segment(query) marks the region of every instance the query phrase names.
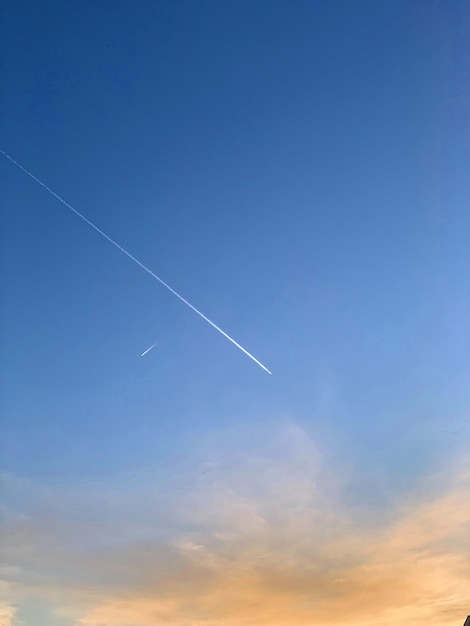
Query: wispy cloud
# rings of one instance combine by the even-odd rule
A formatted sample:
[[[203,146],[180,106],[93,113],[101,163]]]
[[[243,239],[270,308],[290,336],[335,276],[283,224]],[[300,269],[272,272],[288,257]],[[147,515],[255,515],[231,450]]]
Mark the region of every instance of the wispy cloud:
[[[0,603],[0,626],[11,626],[13,617],[15,612],[15,608],[8,604],[4,603]]]
[[[446,479],[431,497],[409,494],[380,523],[371,511],[344,505],[336,468],[326,468],[316,448],[302,430],[290,426],[269,441],[262,453],[227,464],[210,461],[203,471],[176,492],[166,491],[150,479],[120,491],[100,486],[66,494],[64,507],[61,491],[44,490],[37,506],[24,517],[12,515],[5,527],[9,546],[6,550],[7,576],[22,592],[44,598],[79,626],[189,626],[227,626],[311,624],[357,626],[456,625],[468,611],[470,580],[470,546],[469,475],[463,471]],[[76,501],[73,517],[69,514],[71,501]]]

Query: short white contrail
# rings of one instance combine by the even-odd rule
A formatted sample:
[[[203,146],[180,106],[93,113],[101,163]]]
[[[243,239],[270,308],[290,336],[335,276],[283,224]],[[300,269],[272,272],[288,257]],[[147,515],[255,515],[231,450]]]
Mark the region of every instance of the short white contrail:
[[[142,357],[146,355],[148,353],[155,347],[156,343],[153,344],[143,352],[140,356]]]
[[[174,295],[214,328],[269,374],[273,373],[243,347],[224,331],[188,301],[152,271],[97,226],[66,201],[49,187],[2,149],[0,149],[0,153],[30,177],[63,204],[84,221],[92,228],[128,257],[160,283]]]

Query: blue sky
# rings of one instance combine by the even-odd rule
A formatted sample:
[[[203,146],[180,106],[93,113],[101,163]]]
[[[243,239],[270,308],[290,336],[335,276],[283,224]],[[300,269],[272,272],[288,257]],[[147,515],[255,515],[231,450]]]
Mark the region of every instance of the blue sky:
[[[328,472],[342,476],[341,506],[372,507],[379,519],[398,498],[419,500],[442,471],[446,476],[467,445],[470,396],[470,212],[470,161],[469,10],[464,1],[328,2],[244,1],[75,2],[51,0],[47,3],[6,1],[3,8],[0,146],[165,280],[270,368],[270,376],[3,157],[0,168],[2,191],[2,471],[7,478],[7,508],[32,518],[42,489],[79,490],[86,509],[83,484],[116,490],[132,476],[143,486],[154,476],[171,486],[174,475],[188,485],[201,463],[250,465],[252,457],[292,458],[267,443],[293,428],[318,451]],[[15,619],[32,624],[28,602],[22,598]],[[63,602],[46,595],[35,601],[57,608]],[[157,346],[142,359],[139,355],[155,341]],[[148,618],[130,617],[139,626]],[[112,506],[102,515],[113,518]]]

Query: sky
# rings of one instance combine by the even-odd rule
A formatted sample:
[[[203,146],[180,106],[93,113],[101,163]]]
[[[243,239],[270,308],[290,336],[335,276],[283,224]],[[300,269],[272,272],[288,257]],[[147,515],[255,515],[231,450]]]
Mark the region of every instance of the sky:
[[[0,154],[1,215],[1,511],[0,626],[436,626],[461,625],[470,611],[470,425],[470,81],[470,6],[463,0],[328,1],[244,0],[4,1],[1,8],[0,147],[180,293],[273,372],[271,376],[104,238]]]

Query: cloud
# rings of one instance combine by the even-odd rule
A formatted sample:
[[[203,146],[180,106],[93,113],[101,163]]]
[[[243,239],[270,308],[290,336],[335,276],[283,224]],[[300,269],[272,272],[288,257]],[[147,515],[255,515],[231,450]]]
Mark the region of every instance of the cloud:
[[[346,626],[454,625],[462,621],[468,611],[470,580],[470,544],[469,475],[462,470],[442,481],[431,496],[412,493],[385,514],[344,503],[344,485],[338,466],[331,466],[303,430],[287,424],[249,452],[218,450],[190,475],[165,484],[154,475],[113,487],[109,485],[82,486],[73,491],[23,485],[23,511],[12,512],[3,528],[8,540],[4,556],[5,574],[25,596],[40,596],[78,626],[274,626],[342,624]]]
[[[4,603],[0,603],[0,626],[11,626],[15,611],[14,607]]]

